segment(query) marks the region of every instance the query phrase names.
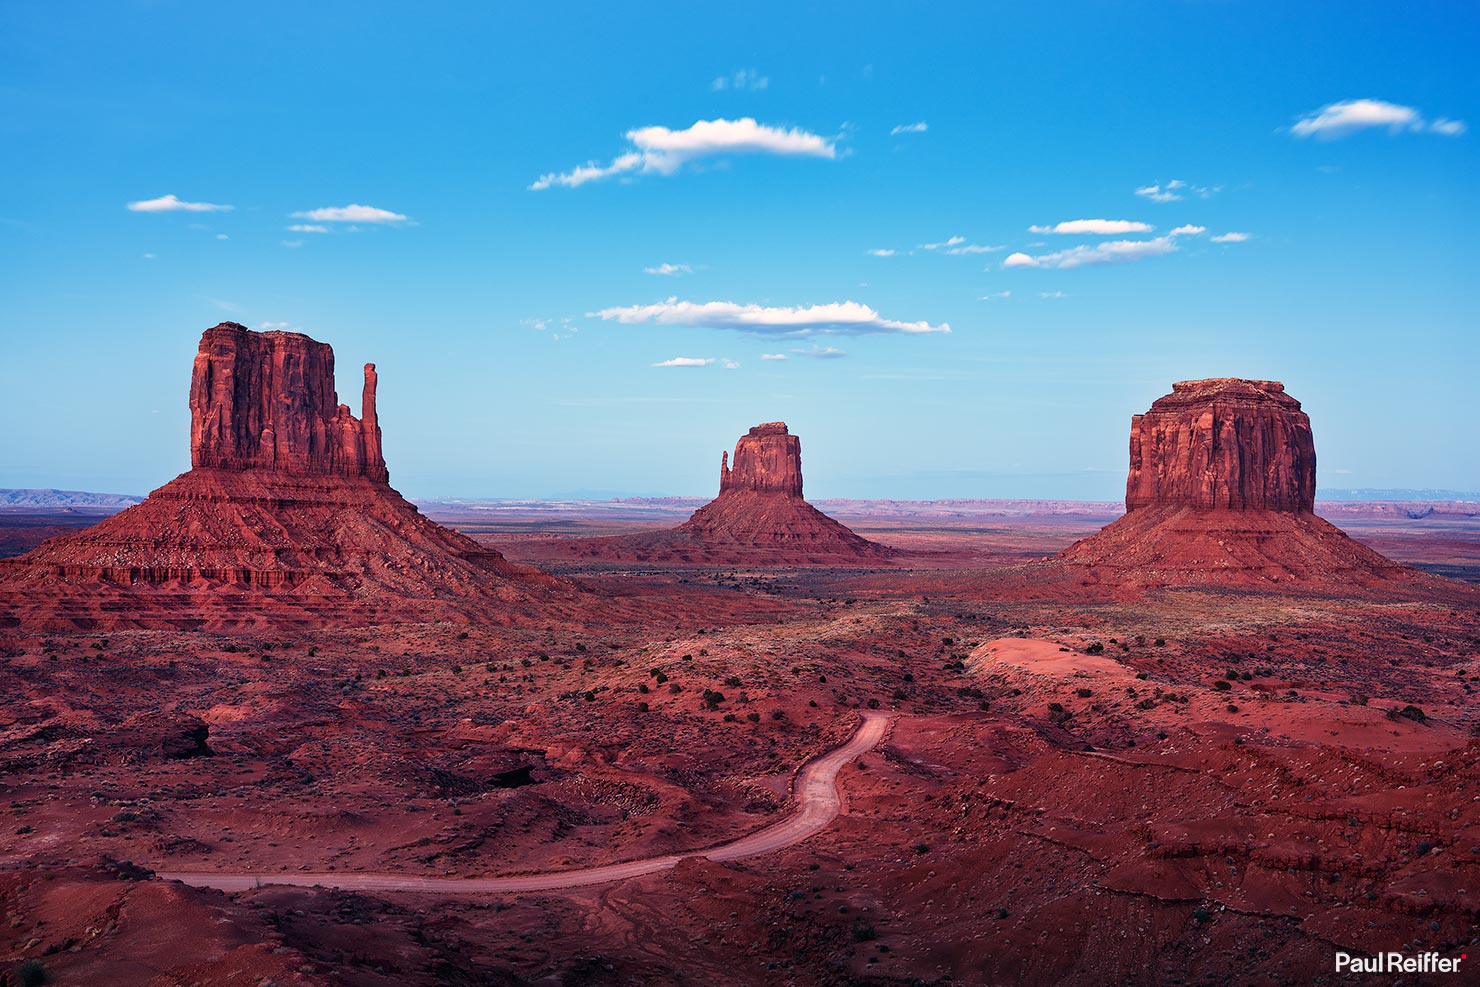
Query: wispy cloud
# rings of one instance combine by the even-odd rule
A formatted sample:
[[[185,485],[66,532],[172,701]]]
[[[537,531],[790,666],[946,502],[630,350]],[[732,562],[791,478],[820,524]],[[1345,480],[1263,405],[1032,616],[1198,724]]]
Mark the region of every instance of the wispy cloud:
[[[1178,238],[1203,232],[1203,227],[1183,226],[1165,235],[1147,240],[1106,241],[1092,246],[1081,245],[1066,250],[1035,256],[1020,252],[1009,255],[1002,263],[1003,268],[1033,268],[1070,269],[1081,266],[1130,262],[1178,251]]]
[[[1013,293],[1009,290],[1004,290],[998,292],[980,296],[980,300],[990,301],[995,300],[1000,300],[1010,298]]]
[[[957,246],[966,242],[966,238],[958,235],[949,237],[947,240],[933,243],[919,244],[919,249],[931,251],[945,249]]]
[[[1141,222],[1122,220],[1092,219],[1080,219],[1060,222],[1051,226],[1029,226],[1029,232],[1040,234],[1084,235],[1113,235],[1131,233],[1151,232],[1154,226]]]
[[[774,307],[719,301],[697,303],[670,298],[660,303],[607,308],[588,315],[628,325],[646,324],[735,330],[760,335],[803,336],[818,334],[905,334],[950,333],[949,324],[932,325],[925,321],[909,322],[886,319],[867,305],[851,301],[796,307]]]
[[[1292,134],[1300,138],[1313,137],[1324,140],[1338,139],[1369,129],[1385,129],[1391,134],[1428,132],[1448,136],[1458,136],[1468,129],[1463,121],[1444,118],[1426,120],[1416,108],[1372,99],[1356,99],[1332,103],[1301,118],[1289,128]]]
[[[317,223],[333,222],[338,223],[391,224],[408,221],[408,216],[377,207],[355,204],[340,207],[323,207],[310,210],[292,213],[293,218],[308,220]]]
[[[741,369],[741,364],[737,361],[727,358],[723,358],[721,361],[721,365],[724,369],[731,370]]]
[[[259,329],[264,330],[283,330],[290,328],[290,323],[281,321],[265,321],[259,323]]]
[[[712,358],[677,357],[650,365],[654,368],[694,368],[707,366],[712,364],[716,361]]]
[[[865,251],[868,255],[876,257],[891,257],[896,255],[897,251],[891,248],[876,248]]]
[[[676,264],[665,262],[658,265],[643,268],[644,272],[651,275],[671,276],[692,273],[692,267],[687,264]]]
[[[1041,299],[1061,299],[1069,297],[1068,294],[1062,291],[1049,291],[1045,292],[1039,292],[1038,295]]]
[[[173,194],[167,194],[157,198],[126,203],[128,211],[143,212],[170,212],[174,211],[195,212],[215,212],[230,211],[234,208],[232,205],[203,202],[193,202],[181,200]]]
[[[997,252],[1006,249],[1004,245],[993,245],[962,244],[945,249],[945,253],[949,255],[970,255]]]
[[[918,134],[928,132],[928,124],[924,121],[919,121],[914,123],[897,125],[892,128],[890,132],[891,137],[906,134]]]
[[[1189,195],[1204,199],[1209,198],[1221,190],[1221,186],[1198,186],[1179,179],[1174,179],[1162,184],[1154,184],[1135,189],[1135,194],[1154,202],[1162,203],[1180,201]]]
[[[287,227],[288,231],[301,233],[326,234],[329,232],[329,228],[325,226],[317,224],[294,224]]]
[[[786,355],[782,353],[762,353],[760,359],[764,361],[783,361],[787,359]]]
[[[759,91],[767,89],[769,85],[769,78],[753,68],[738,70],[730,75],[716,77],[711,84],[711,89],[716,92],[729,90],[738,91]]]
[[[1247,241],[1251,238],[1251,234],[1244,232],[1237,232],[1235,231],[1213,236],[1209,239],[1216,243],[1238,243]]]
[[[287,248],[292,249],[301,248],[305,242],[301,240],[282,240],[281,245]]]
[[[815,345],[807,349],[795,349],[790,352],[796,355],[812,359],[840,359],[848,355],[845,351],[835,347]]]
[[[731,154],[766,154],[786,156],[806,156],[832,159],[837,156],[836,141],[799,128],[789,129],[762,125],[748,118],[701,120],[681,131],[661,126],[643,127],[628,131],[625,136],[634,148],[619,155],[605,166],[592,161],[563,173],[544,174],[528,187],[532,190],[542,190],[555,186],[574,187],[615,175],[632,174],[671,175],[693,160]]]

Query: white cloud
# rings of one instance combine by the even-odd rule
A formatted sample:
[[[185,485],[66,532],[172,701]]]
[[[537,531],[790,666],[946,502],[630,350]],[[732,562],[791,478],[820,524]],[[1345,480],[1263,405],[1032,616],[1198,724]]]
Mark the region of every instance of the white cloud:
[[[142,255],[143,259],[150,260],[156,259],[156,254],[151,252],[147,252]]]
[[[835,141],[798,128],[787,129],[762,125],[748,117],[734,120],[720,119],[698,121],[687,129],[675,131],[663,126],[650,126],[629,130],[625,136],[636,148],[618,155],[605,167],[592,161],[563,173],[544,174],[528,187],[532,190],[543,190],[554,186],[577,187],[591,181],[627,173],[671,175],[693,160],[729,154],[763,154],[833,158],[837,156]]]
[[[1010,298],[1012,293],[1009,289],[991,294],[980,296],[980,300],[984,300],[988,301],[1002,299]]]
[[[268,321],[259,323],[259,329],[264,330],[268,330],[287,329],[290,324],[286,322],[279,322]]]
[[[282,240],[281,243],[284,247],[292,249],[300,248],[303,245],[304,241],[300,240]]]
[[[1251,234],[1244,232],[1230,232],[1217,235],[1210,238],[1212,242],[1221,243],[1234,243],[1245,242],[1251,238]]]
[[[687,264],[674,264],[665,262],[655,266],[643,268],[645,274],[669,276],[692,273],[692,267]]]
[[[839,359],[847,356],[846,351],[830,346],[819,346],[815,345],[807,349],[795,349],[791,351],[794,355],[815,359]]]
[[[722,368],[730,370],[740,369],[741,364],[738,362],[728,358],[724,358],[721,362]]]
[[[1050,291],[1046,292],[1039,292],[1039,297],[1043,299],[1061,299],[1069,297],[1067,293],[1060,291]]]
[[[950,236],[947,240],[939,242],[918,245],[919,249],[928,250],[938,250],[957,246],[966,242],[965,236]]]
[[[783,361],[787,359],[787,355],[780,353],[763,353],[760,358],[764,361]]]
[[[652,364],[651,366],[656,368],[673,367],[690,368],[708,366],[716,361],[712,358],[676,357],[668,360]]]
[[[1331,103],[1317,111],[1307,114],[1290,127],[1290,132],[1298,137],[1314,137],[1325,140],[1338,139],[1367,129],[1385,129],[1392,134],[1407,132],[1431,132],[1446,136],[1458,136],[1468,129],[1463,121],[1440,118],[1429,122],[1415,108],[1373,99],[1357,99]]]
[[[293,218],[304,219],[319,223],[330,222],[338,222],[380,224],[405,222],[409,217],[388,210],[366,205],[351,204],[343,207],[325,207],[293,213]]]
[[[325,234],[329,232],[329,228],[325,226],[317,224],[293,224],[286,228],[291,232],[321,234]]]
[[[224,233],[218,233],[213,237],[219,241],[229,240],[229,236]]]
[[[945,253],[949,255],[970,255],[997,252],[1005,249],[1005,245],[987,245],[963,244],[946,249]]]
[[[898,125],[892,128],[890,132],[890,136],[896,136],[904,134],[913,134],[924,133],[928,131],[928,124],[924,121],[914,122],[916,123]]]
[[[1183,200],[1189,194],[1204,199],[1209,198],[1221,190],[1222,186],[1199,186],[1190,184],[1182,180],[1175,179],[1162,184],[1154,184],[1136,189],[1135,194],[1154,202],[1164,203]]]
[[[737,91],[756,91],[765,90],[769,85],[769,78],[761,74],[752,67],[751,69],[741,69],[729,76],[718,76],[711,82],[711,90],[716,91],[732,90]]]
[[[865,251],[868,255],[876,257],[890,257],[895,256],[896,250],[888,248],[876,248]]]
[[[607,308],[588,315],[629,325],[643,324],[728,329],[762,335],[805,336],[816,334],[950,333],[949,324],[932,325],[925,321],[907,322],[885,319],[869,306],[851,301],[808,306],[774,307],[719,301],[695,303],[671,297],[660,303]]]
[[[1126,240],[1102,242],[1093,246],[1080,245],[1066,250],[1037,256],[1019,252],[1011,255],[1005,259],[1002,266],[1006,268],[1027,267],[1038,268],[1069,269],[1081,266],[1130,262],[1178,251],[1177,237],[1202,233],[1205,228],[1188,225],[1178,228],[1165,235],[1147,240]]]
[[[142,212],[167,212],[174,211],[197,212],[211,212],[230,211],[235,207],[231,205],[182,201],[173,194],[167,194],[158,198],[127,203],[126,207],[129,211]]]
[[[1029,226],[1029,232],[1041,234],[1090,235],[1113,235],[1131,233],[1149,232],[1155,228],[1147,223],[1126,220],[1083,219],[1060,222],[1052,226]]]

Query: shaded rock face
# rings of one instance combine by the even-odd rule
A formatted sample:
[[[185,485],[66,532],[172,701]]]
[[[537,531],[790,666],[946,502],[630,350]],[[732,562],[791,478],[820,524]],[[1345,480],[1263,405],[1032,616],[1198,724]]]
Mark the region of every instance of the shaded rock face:
[[[1126,503],[1128,512],[1149,507],[1188,507],[1197,509],[1266,510],[1307,513],[1313,512],[1316,460],[1309,418],[1279,382],[1224,378],[1175,383],[1172,393],[1155,401],[1147,413],[1132,417]]]
[[[348,406],[339,404],[334,384],[334,358],[331,346],[294,332],[253,332],[235,323],[223,323],[204,332],[195,361],[190,391],[192,466],[235,471],[266,469],[301,476],[332,475],[368,478],[385,484],[388,480],[375,406],[377,377],[374,364],[365,365],[361,418],[353,417]]]
[[[733,466],[729,465],[727,454],[722,454],[720,494],[733,490],[743,490],[764,493],[777,493],[802,498],[801,454],[799,437],[790,434],[784,421],[756,425],[739,439],[734,450]]]

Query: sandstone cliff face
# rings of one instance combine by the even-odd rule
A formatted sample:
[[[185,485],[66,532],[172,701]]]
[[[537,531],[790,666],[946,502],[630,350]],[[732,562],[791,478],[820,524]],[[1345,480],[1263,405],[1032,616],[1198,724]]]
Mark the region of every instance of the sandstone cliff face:
[[[268,469],[299,476],[332,475],[366,478],[383,483],[388,481],[375,407],[376,374],[374,364],[365,365],[361,420],[337,400],[334,384],[334,358],[331,346],[294,332],[253,332],[236,323],[223,323],[204,332],[195,361],[190,391],[192,466],[233,471]]]
[[[1058,561],[1074,567],[1083,586],[1100,582],[1148,587],[1154,586],[1291,582],[1307,586],[1355,586],[1409,578],[1416,574],[1368,549],[1314,514],[1315,454],[1309,418],[1278,382],[1225,378],[1176,383],[1172,393],[1155,401],[1146,414],[1133,416],[1125,516],[1060,552]]]
[[[789,434],[785,422],[771,422],[752,427],[736,444],[732,467],[727,463],[726,454],[722,454],[720,492],[743,490],[764,493],[777,493],[802,498],[801,454],[799,437]]]
[[[1171,394],[1156,400],[1147,413],[1132,417],[1126,503],[1127,511],[1156,506],[1236,510],[1269,510],[1306,513],[1313,512],[1316,460],[1310,423],[1299,402],[1285,393],[1282,383],[1226,378],[1175,383]]]

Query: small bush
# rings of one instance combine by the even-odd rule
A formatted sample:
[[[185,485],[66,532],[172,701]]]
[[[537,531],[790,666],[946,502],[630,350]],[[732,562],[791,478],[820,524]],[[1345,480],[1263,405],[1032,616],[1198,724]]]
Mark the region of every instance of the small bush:
[[[25,960],[16,967],[16,975],[17,983],[22,987],[39,987],[49,982],[48,974],[41,960],[32,958]]]
[[[864,924],[856,924],[852,927],[851,936],[852,940],[857,943],[872,941],[877,938],[877,933],[872,925]]]
[[[1099,642],[1094,642],[1085,649],[1086,654],[1095,655],[1103,653],[1104,649],[1104,645]]]

